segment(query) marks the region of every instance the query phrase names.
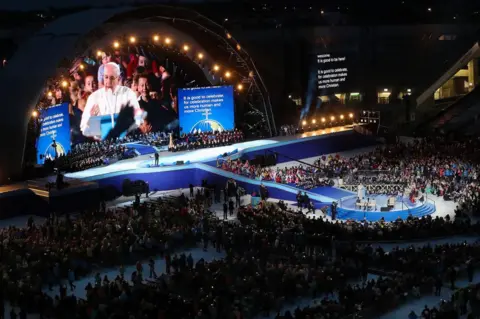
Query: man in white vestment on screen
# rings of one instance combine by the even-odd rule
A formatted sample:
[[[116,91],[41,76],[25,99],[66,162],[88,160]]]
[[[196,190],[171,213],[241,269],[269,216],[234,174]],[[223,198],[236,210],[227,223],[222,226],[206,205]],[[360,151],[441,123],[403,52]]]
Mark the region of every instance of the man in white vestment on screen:
[[[139,105],[137,97],[134,91],[127,87],[118,85],[120,76],[120,68],[115,62],[108,62],[104,68],[104,87],[97,90],[89,96],[81,119],[80,128],[84,136],[95,136],[97,133],[90,131],[90,125],[91,117],[100,116],[111,115],[112,125],[113,127],[115,121],[114,116],[120,113],[121,110],[127,107],[132,107],[136,126],[142,124],[144,115],[142,110]]]

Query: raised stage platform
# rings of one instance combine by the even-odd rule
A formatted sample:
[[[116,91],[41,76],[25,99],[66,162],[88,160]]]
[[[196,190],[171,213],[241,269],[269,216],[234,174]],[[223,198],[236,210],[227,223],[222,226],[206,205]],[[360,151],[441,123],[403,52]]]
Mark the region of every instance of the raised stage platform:
[[[186,152],[160,152],[160,166],[153,167],[154,161],[151,147],[138,146],[138,153],[144,154],[132,159],[117,162],[110,165],[65,175],[71,185],[84,185],[97,186],[103,190],[121,192],[124,180],[142,180],[148,183],[151,191],[162,191],[183,188],[188,188],[188,184],[200,185],[203,179],[207,179],[209,184],[225,185],[226,181],[232,178],[249,193],[258,192],[261,182],[269,188],[270,197],[289,201],[296,202],[296,195],[300,189],[294,186],[256,180],[224,171],[216,167],[216,159],[225,153],[230,153],[232,158],[240,157],[249,159],[272,152],[278,152],[277,164],[291,162],[292,158],[301,159],[317,157],[326,154],[331,154],[374,145],[377,143],[374,137],[362,135],[354,131],[352,127],[341,127],[306,133],[302,135],[278,137],[245,142],[223,147],[203,149]],[[317,187],[306,192],[316,207],[328,206],[334,201],[339,201],[352,196],[353,192],[333,187]],[[359,220],[363,219],[363,212],[358,214],[343,207],[344,211],[339,211],[338,218],[354,218]],[[51,191],[48,195],[49,199],[57,196],[57,200],[71,192],[69,196],[81,191],[81,187],[73,187],[54,196]],[[27,191],[34,193],[25,183],[14,191]],[[6,188],[0,196],[6,198],[14,190]],[[47,180],[39,180],[38,185],[46,184]],[[387,220],[394,220],[399,216],[395,211],[395,216]],[[39,186],[38,195],[42,197],[42,190]],[[181,161],[185,165],[174,165]],[[4,212],[4,208],[0,206],[0,213]],[[289,155],[285,158],[282,154]],[[403,215],[408,216],[408,212]]]
[[[376,221],[380,220],[383,217],[387,221],[394,221],[399,218],[406,219],[410,214],[414,217],[420,217],[435,213],[435,204],[428,201],[424,202],[417,201],[413,204],[408,197],[396,197],[394,206],[387,210],[382,211],[382,209],[387,207],[390,196],[384,195],[369,195],[370,205],[367,204],[367,209],[363,203],[358,204],[356,194],[342,199],[338,202],[337,213],[337,217],[340,219],[346,219]]]

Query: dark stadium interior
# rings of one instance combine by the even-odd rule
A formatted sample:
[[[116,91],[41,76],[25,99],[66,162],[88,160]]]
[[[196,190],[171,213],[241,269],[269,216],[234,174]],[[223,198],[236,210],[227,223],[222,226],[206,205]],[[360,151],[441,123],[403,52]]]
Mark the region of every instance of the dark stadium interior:
[[[337,0],[313,1],[281,0],[172,0],[26,0],[0,2],[0,318],[191,319],[398,319],[480,319],[480,1],[470,0],[406,0],[382,1]]]

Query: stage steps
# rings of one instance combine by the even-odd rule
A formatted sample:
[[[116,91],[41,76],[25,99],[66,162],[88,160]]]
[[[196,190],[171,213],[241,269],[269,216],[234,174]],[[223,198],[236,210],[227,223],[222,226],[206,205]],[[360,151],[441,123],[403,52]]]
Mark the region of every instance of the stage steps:
[[[360,221],[364,220],[364,216],[368,221],[377,221],[384,217],[385,221],[389,222],[394,221],[398,218],[407,219],[410,212],[413,217],[422,217],[431,214],[435,212],[435,206],[430,203],[426,203],[422,205],[408,210],[397,211],[377,212],[366,211],[360,210],[347,209],[339,207],[337,209],[337,219],[352,219]]]

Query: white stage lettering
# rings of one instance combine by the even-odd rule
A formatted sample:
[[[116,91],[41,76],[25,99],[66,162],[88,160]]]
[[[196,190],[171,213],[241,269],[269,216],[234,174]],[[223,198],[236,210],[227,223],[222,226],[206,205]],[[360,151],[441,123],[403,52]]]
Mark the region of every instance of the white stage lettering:
[[[344,56],[333,56],[330,54],[322,54],[317,56],[317,65],[318,63],[317,77],[318,89],[336,88],[340,87],[341,83],[346,82],[348,75],[348,68],[342,65],[347,62],[347,58]]]
[[[57,130],[61,128],[63,126],[64,118],[63,114],[56,114],[52,116],[48,116],[43,119],[43,122],[41,128],[40,137],[49,136],[54,140],[57,134]]]
[[[211,95],[186,96],[183,100],[184,110],[184,114],[192,113],[196,113],[200,112],[207,116],[212,114],[212,108],[219,107],[221,106],[224,100],[224,94],[213,94]],[[208,112],[208,114],[205,113]]]

